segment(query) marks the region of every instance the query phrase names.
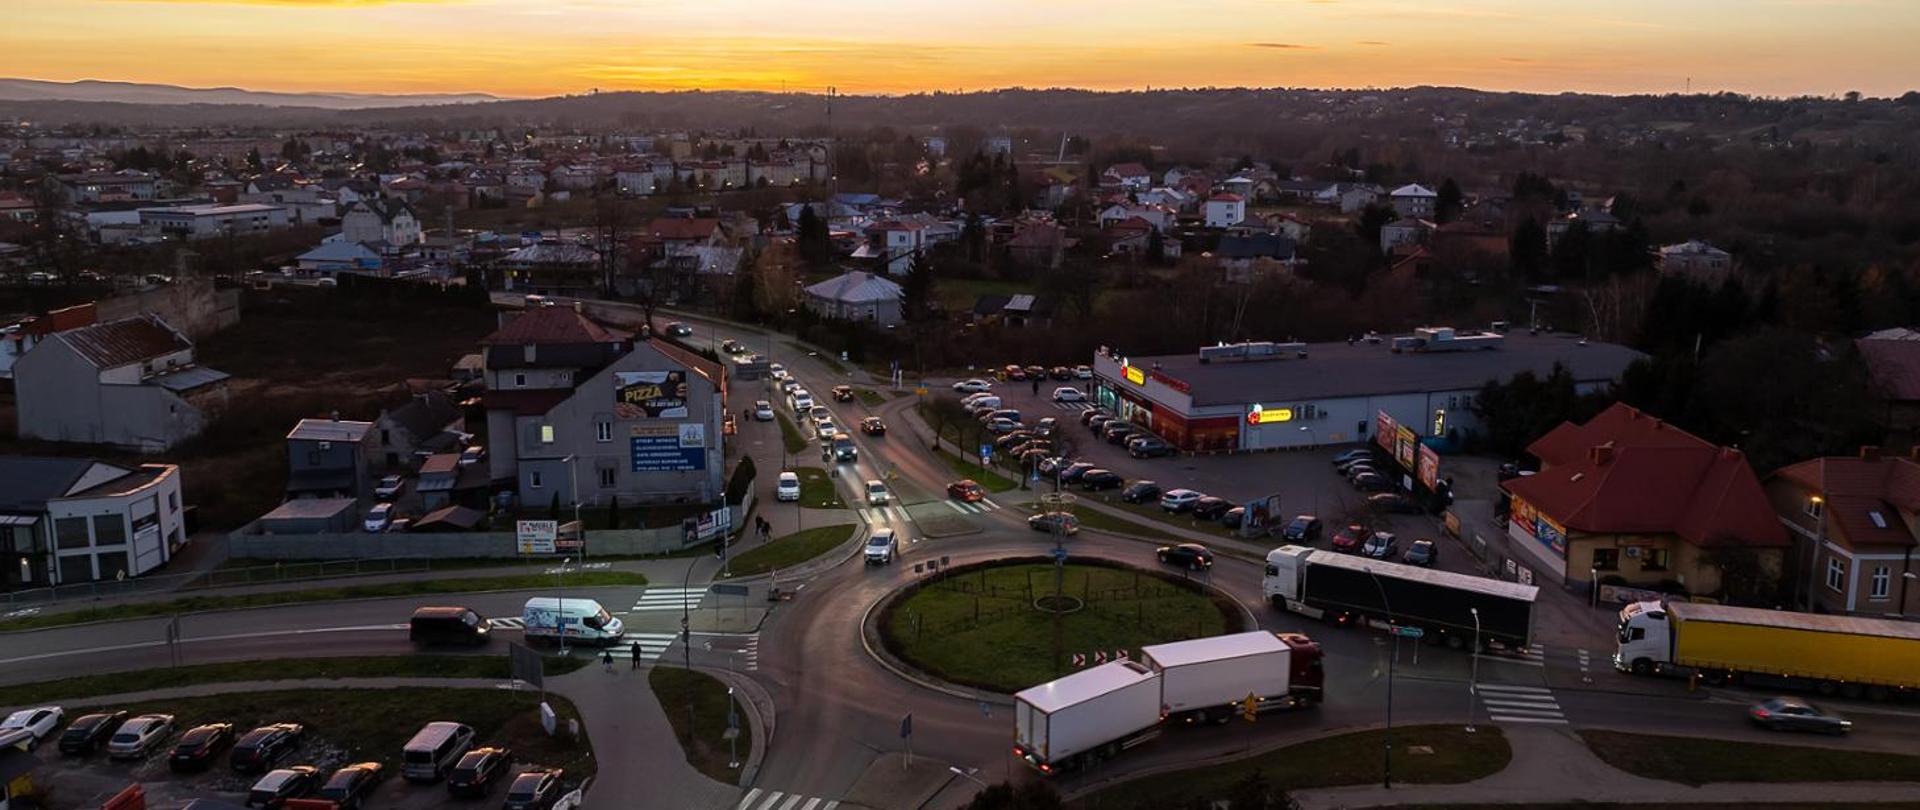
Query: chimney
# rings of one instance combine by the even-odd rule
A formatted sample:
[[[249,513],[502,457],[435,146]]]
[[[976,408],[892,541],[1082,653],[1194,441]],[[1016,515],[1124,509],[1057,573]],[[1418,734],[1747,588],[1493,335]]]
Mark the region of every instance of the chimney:
[[[1860,446],[1858,456],[1861,461],[1872,462],[1880,460],[1881,454],[1879,446]]]
[[[1614,456],[1614,447],[1611,442],[1589,448],[1589,459],[1597,466],[1604,466],[1610,463]]]
[[[335,410],[330,413],[330,420],[334,422],[340,422],[340,415],[339,411]]]
[[[576,300],[574,303],[574,309],[576,313],[584,314],[584,302]]]

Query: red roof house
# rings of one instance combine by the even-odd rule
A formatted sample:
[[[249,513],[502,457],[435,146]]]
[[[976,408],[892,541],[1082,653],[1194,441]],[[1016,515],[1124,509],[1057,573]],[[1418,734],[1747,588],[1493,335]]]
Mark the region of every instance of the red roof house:
[[[1878,447],[1862,447],[1857,455],[1815,458],[1781,468],[1768,477],[1765,486],[1778,518],[1794,538],[1796,547],[1789,557],[1788,593],[1798,607],[1822,612],[1907,615],[1920,608],[1920,591],[1905,576],[1910,572],[1920,573],[1920,561],[1913,558],[1920,549],[1920,447],[1905,457],[1883,457]]]

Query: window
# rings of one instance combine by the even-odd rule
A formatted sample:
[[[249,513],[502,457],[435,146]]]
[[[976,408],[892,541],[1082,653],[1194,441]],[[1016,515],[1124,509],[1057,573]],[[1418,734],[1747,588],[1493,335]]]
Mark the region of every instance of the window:
[[[536,356],[537,346],[534,344],[527,344],[523,346],[523,360],[528,363],[532,363],[536,361]]]
[[[543,480],[541,472],[537,471],[530,471],[528,474],[528,485],[530,489],[538,489],[543,487]]]
[[[514,387],[526,387],[527,383],[525,374],[519,373],[514,374]]]
[[[1846,573],[1846,566],[1838,557],[1830,557],[1827,569],[1826,583],[1828,588],[1837,592],[1842,591]]]
[[[547,424],[540,425],[540,441],[544,444],[552,444],[555,440],[555,429],[553,425]]]
[[[1884,600],[1888,598],[1890,587],[1890,569],[1886,566],[1877,566],[1873,571],[1870,578],[1870,588],[1869,599]]]
[[[1641,567],[1643,571],[1664,571],[1668,569],[1669,551],[1665,549],[1648,548],[1643,555],[1643,562]]]
[[[1804,509],[1805,514],[1811,517],[1820,518],[1823,513],[1823,499],[1817,496],[1814,496],[1809,498]]]
[[[596,441],[601,442],[610,442],[612,439],[612,423],[608,422],[600,422],[596,424]]]
[[[1618,569],[1619,550],[1611,548],[1598,548],[1593,550],[1593,559],[1592,566],[1595,570],[1606,571],[1613,571]]]
[[[387,445],[391,444],[390,430],[382,428],[380,432],[380,441],[382,445]]]
[[[600,487],[604,489],[610,489],[616,487],[616,477],[617,473],[614,468],[603,468],[598,471],[599,477]]]
[[[179,510],[178,493],[170,492],[168,495],[169,512],[178,512]]]
[[[55,519],[55,532],[58,548],[64,549],[77,548],[83,548],[89,545],[88,521],[87,517],[64,517]]]
[[[92,518],[95,540],[95,545],[101,546],[120,545],[127,542],[125,520],[119,515],[97,515]]]

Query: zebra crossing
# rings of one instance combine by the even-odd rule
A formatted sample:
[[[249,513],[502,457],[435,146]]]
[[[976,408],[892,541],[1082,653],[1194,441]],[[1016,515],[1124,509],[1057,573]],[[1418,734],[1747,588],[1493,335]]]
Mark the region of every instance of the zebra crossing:
[[[638,643],[641,651],[640,661],[649,662],[660,658],[678,637],[679,633],[627,633],[615,650],[616,654],[620,651],[620,647]]]
[[[1000,505],[990,499],[983,499],[977,502],[968,503],[949,499],[942,502],[950,508],[962,514],[982,514],[1000,509]]]
[[[1564,725],[1569,724],[1549,688],[1501,684],[1480,683],[1475,687],[1477,696],[1493,721],[1497,723]]]
[[[650,612],[681,611],[698,606],[707,591],[705,586],[699,587],[647,587],[631,609],[632,612]]]
[[[784,793],[780,791],[764,791],[760,788],[753,788],[743,797],[735,810],[833,810],[839,806],[840,801]]]
[[[1076,412],[1092,409],[1095,406],[1090,402],[1080,401],[1078,402],[1054,402],[1050,403],[1054,409],[1063,411]]]
[[[493,629],[510,629],[519,630],[524,629],[524,619],[517,617],[506,617],[502,618],[491,618],[487,619],[489,627]]]
[[[744,666],[747,671],[757,671],[758,651],[759,636],[757,632],[748,636],[743,649]]]
[[[895,522],[908,522],[910,517],[905,506],[893,505],[886,506],[860,507],[856,509],[861,520],[870,525],[880,525]]]

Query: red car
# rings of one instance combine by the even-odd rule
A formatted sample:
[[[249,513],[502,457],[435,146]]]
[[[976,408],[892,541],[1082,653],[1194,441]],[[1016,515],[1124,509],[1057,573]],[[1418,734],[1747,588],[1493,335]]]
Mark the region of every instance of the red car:
[[[1347,553],[1357,553],[1362,545],[1371,534],[1366,528],[1357,524],[1351,524],[1336,532],[1331,541],[1331,548],[1336,551]]]
[[[981,501],[987,496],[983,487],[971,479],[950,483],[947,488],[948,495],[957,500],[969,503]]]

